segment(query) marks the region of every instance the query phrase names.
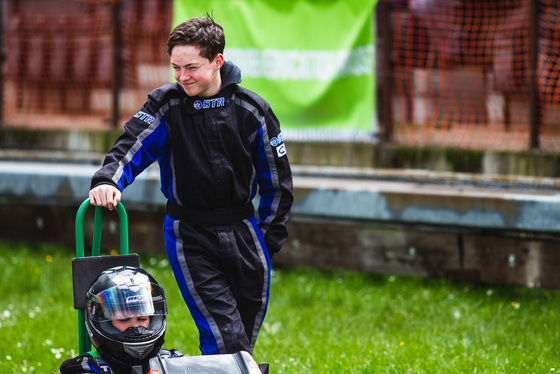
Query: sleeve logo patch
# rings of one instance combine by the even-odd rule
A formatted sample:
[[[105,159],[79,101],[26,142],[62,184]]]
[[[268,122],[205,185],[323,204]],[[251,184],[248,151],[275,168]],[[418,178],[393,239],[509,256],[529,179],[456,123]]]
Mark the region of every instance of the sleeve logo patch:
[[[282,156],[286,155],[286,150],[285,145],[283,142],[283,137],[281,131],[277,136],[270,139],[270,146],[275,147],[278,157],[282,157]]]
[[[151,124],[155,119],[155,118],[147,113],[146,113],[142,111],[138,111],[134,116],[134,118],[137,118],[147,123],[147,124]]]
[[[287,152],[286,151],[285,144],[282,144],[277,147],[276,148],[277,153],[278,157],[282,157],[282,156],[286,155]]]
[[[280,132],[277,137],[273,137],[270,141],[271,146],[275,147],[282,143],[283,141],[283,137],[281,132]]]

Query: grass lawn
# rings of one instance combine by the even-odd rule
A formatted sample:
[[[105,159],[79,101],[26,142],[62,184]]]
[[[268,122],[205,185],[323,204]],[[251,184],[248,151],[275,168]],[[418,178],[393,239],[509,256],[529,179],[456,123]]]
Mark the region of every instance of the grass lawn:
[[[365,274],[339,270],[319,270],[307,268],[280,268],[273,272],[269,310],[253,355],[257,361],[271,363],[271,373],[547,373],[560,371],[560,291],[551,290],[455,283],[435,279]],[[77,313],[72,306],[71,262],[75,250],[51,245],[0,243],[0,373],[47,373],[57,371],[62,361],[78,354]],[[169,312],[165,347],[178,349],[186,354],[199,355],[197,332],[178,290],[165,257],[141,254],[141,266],[146,268],[166,290]]]

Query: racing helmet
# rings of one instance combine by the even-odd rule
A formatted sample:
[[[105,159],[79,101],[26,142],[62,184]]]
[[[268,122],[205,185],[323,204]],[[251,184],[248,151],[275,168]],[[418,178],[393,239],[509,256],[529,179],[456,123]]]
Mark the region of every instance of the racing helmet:
[[[165,295],[163,290],[152,276],[143,269],[127,266],[118,266],[102,272],[86,293],[86,309],[85,318],[86,326],[92,342],[101,356],[114,368],[120,368],[146,364],[153,357],[158,353],[164,342],[167,310]],[[147,328],[139,326],[130,327],[122,332],[113,325],[112,320],[125,320],[131,318],[149,316],[149,324]]]

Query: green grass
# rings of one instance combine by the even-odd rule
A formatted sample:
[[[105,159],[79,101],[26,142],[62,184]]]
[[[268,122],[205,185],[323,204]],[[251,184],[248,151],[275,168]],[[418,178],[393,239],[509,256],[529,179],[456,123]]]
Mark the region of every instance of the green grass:
[[[558,291],[518,287],[488,286],[409,277],[371,275],[339,270],[327,271],[305,268],[290,268],[274,270],[269,310],[254,353],[257,361],[271,363],[271,373],[549,373],[560,370],[560,295]],[[48,373],[58,370],[61,361],[77,354],[77,313],[72,307],[71,262],[74,250],[57,246],[1,243],[0,251],[0,373]],[[165,257],[141,254],[141,264],[165,287],[169,306],[168,328],[165,347],[178,349],[187,354],[198,354],[197,332],[177,289]]]

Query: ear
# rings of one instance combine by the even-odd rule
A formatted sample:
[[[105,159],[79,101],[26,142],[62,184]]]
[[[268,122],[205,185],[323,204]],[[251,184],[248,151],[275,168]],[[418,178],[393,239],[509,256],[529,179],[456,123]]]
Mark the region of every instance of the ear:
[[[215,59],[216,63],[216,70],[218,70],[223,66],[224,62],[224,56],[222,54],[218,54]]]

